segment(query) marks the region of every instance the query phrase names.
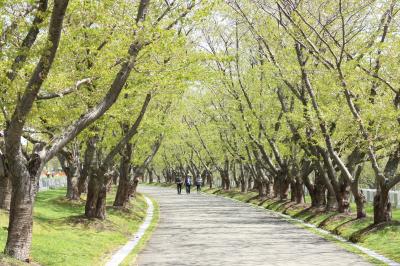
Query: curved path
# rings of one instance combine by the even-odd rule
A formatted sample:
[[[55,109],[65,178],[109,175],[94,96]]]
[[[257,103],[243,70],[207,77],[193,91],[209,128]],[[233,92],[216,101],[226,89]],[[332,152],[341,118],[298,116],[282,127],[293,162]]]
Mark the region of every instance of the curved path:
[[[160,221],[147,246],[138,256],[137,262],[138,266],[156,266],[201,265],[208,266],[212,265],[225,266],[294,265],[369,265],[364,259],[343,249],[339,246],[288,222],[271,213],[251,207],[244,203],[236,202],[219,197],[193,193],[189,195],[177,195],[175,190],[166,188],[150,187],[140,185],[139,191],[150,195],[160,204]]]

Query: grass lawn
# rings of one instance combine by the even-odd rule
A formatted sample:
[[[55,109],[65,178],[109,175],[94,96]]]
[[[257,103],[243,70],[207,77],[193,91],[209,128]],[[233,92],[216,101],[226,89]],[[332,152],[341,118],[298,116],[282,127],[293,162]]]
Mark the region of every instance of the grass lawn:
[[[355,220],[355,214],[348,215],[340,214],[336,212],[328,212],[308,210],[310,204],[297,205],[288,201],[281,201],[274,199],[269,199],[261,201],[256,197],[258,193],[252,192],[242,193],[236,190],[225,191],[218,188],[202,190],[207,193],[223,196],[264,207],[264,208],[287,214],[295,218],[300,219],[341,236],[349,240],[351,239],[361,245],[377,252],[395,261],[400,262],[400,228],[399,224],[387,226],[383,229],[373,231],[360,237],[354,237],[359,235],[360,230],[364,229],[373,223],[373,209],[371,204],[366,204],[366,209],[368,217],[360,220]],[[400,221],[400,209],[393,209],[393,220]],[[350,207],[355,211],[355,204]],[[309,198],[307,202],[311,202]]]
[[[34,215],[33,240],[32,244],[31,255],[33,261],[42,265],[67,265],[71,266],[76,265],[98,265],[105,261],[114,251],[127,242],[129,238],[138,228],[145,216],[147,205],[142,195],[138,195],[137,200],[133,201],[129,210],[122,210],[111,207],[107,207],[107,219],[104,221],[83,219],[82,215],[84,212],[84,201],[78,202],[72,202],[64,199],[65,189],[59,189],[57,190],[51,190],[38,193],[35,204]],[[8,222],[8,214],[2,211],[0,214],[0,250],[3,250],[5,246]],[[107,206],[112,206],[115,193],[114,189],[108,194],[107,201]],[[0,265],[9,264],[13,261],[3,256],[0,259]]]

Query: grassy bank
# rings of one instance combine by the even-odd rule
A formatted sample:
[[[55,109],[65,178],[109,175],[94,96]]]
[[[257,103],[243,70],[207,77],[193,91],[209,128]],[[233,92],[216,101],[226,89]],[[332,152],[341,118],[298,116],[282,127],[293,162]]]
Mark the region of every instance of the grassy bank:
[[[311,209],[309,204],[305,204],[297,205],[289,201],[282,201],[274,199],[259,200],[256,192],[251,192],[243,193],[234,190],[230,191],[225,191],[217,188],[215,189],[205,189],[202,191],[207,193],[231,198],[254,205],[261,206],[267,209],[278,212],[283,213],[295,218],[300,219],[308,223],[313,224],[321,228],[329,231],[346,239],[356,242],[360,245],[375,251],[395,261],[400,262],[400,227],[398,223],[373,230],[369,232],[365,233],[366,228],[369,228],[373,221],[373,210],[371,205],[367,205],[367,218],[359,220],[355,219],[355,214],[348,215],[340,214],[337,212],[328,212]],[[396,208],[393,212],[393,220],[400,221],[400,210]],[[355,210],[355,206],[352,206],[352,210]]]
[[[147,205],[143,197],[140,194],[134,202],[133,200],[129,210],[122,210],[111,207],[107,207],[107,219],[104,221],[83,219],[82,215],[84,211],[84,202],[73,202],[69,201],[64,198],[65,192],[64,188],[57,190],[51,190],[39,193],[35,204],[34,215],[33,240],[31,254],[33,261],[42,265],[99,265],[99,262],[104,262],[109,255],[120,246],[126,243],[131,235],[137,230],[145,216]],[[7,234],[8,216],[6,212],[0,212],[0,250],[4,249]],[[107,198],[107,206],[111,206],[116,192],[112,191]],[[8,258],[0,257],[0,265],[7,264],[14,262]]]

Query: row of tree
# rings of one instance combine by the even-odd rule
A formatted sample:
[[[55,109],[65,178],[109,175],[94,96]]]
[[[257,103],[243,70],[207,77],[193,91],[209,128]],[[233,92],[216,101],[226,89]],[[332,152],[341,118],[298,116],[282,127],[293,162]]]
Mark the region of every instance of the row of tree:
[[[106,215],[106,195],[113,181],[118,185],[114,206],[126,207],[135,191],[138,179],[150,165],[170,128],[170,115],[182,96],[196,70],[193,63],[199,59],[187,36],[193,24],[204,17],[210,5],[207,1],[153,0],[127,1],[11,0],[0,2],[1,31],[0,40],[0,107],[2,114],[1,121],[0,186],[0,207],[9,210],[9,224],[5,253],[20,260],[28,261],[32,239],[33,211],[39,180],[44,166],[53,158],[58,158],[68,180],[67,197],[72,200],[79,200],[82,193],[87,193],[85,212],[85,217],[104,219]]]
[[[261,198],[272,197],[303,203],[305,186],[311,197],[312,207],[350,213],[350,196],[354,196],[358,218],[365,217],[365,199],[359,187],[366,186],[378,189],[374,204],[374,223],[379,224],[391,220],[390,190],[399,183],[400,143],[398,138],[400,93],[399,74],[399,3],[395,0],[250,0],[203,1],[189,0],[92,1],[44,0],[10,0],[0,2],[1,23],[0,48],[0,104],[3,140],[0,149],[0,206],[9,209],[10,217],[5,253],[21,260],[28,260],[32,236],[32,216],[37,186],[43,167],[53,158],[58,158],[68,178],[67,197],[76,201],[86,192],[85,217],[104,219],[107,190],[113,182],[118,185],[114,206],[126,206],[144,172],[148,172],[150,179],[163,177],[172,183],[177,175],[201,176],[211,187],[217,176],[224,189],[230,189],[232,181],[243,191],[257,188]]]
[[[275,197],[300,203],[304,203],[304,186],[309,191],[313,207],[350,213],[350,196],[355,198],[357,218],[365,218],[365,198],[359,187],[377,188],[377,193],[373,201],[375,225],[391,221],[391,205],[388,192],[400,182],[398,167],[400,162],[399,121],[400,94],[399,69],[400,36],[398,32],[400,7],[398,1],[333,0],[307,0],[251,1],[229,0],[220,5],[210,16],[209,22],[197,28],[196,41],[198,49],[208,54],[206,66],[207,77],[186,98],[186,111],[177,119],[177,138],[169,138],[163,147],[157,161],[166,180],[171,182],[176,175],[201,175],[211,185],[213,175],[221,180],[223,189],[230,189],[232,179],[242,191],[255,188],[259,190],[260,198]]]

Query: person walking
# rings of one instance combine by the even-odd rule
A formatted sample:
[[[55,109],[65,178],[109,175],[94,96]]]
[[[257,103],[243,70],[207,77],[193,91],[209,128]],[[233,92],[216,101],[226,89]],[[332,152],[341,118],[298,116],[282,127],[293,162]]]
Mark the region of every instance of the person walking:
[[[196,183],[197,193],[200,193],[201,189],[201,188],[203,181],[201,176],[198,176],[196,179]]]
[[[192,177],[188,176],[185,178],[186,192],[188,194],[190,194],[190,190],[192,183],[191,178]]]
[[[177,189],[177,193],[180,194],[181,194],[182,186],[183,182],[181,177],[179,176],[177,176],[176,179]]]

